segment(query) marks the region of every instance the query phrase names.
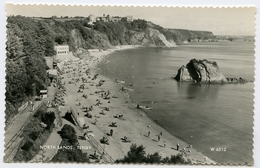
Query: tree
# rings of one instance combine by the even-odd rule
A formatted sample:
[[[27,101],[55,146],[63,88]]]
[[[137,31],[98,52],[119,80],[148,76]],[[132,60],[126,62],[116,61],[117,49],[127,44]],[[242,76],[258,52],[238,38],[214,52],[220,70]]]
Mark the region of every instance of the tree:
[[[42,122],[46,124],[47,125],[46,129],[49,130],[50,130],[51,126],[52,126],[55,119],[55,113],[53,112],[44,112],[46,113],[42,113],[41,118]]]
[[[183,155],[179,154],[175,155],[173,155],[169,158],[170,157],[163,158],[162,162],[164,163],[175,164],[189,164],[190,163],[189,159],[187,162],[184,158]]]
[[[146,155],[146,153],[144,149],[145,149],[142,145],[140,146],[135,145],[137,144],[132,144],[130,148],[130,151],[126,154],[128,155],[123,158],[123,159],[115,161],[118,163],[145,163],[146,159],[145,153]]]
[[[74,129],[74,128],[67,124],[65,124],[59,133],[62,138],[63,139],[67,139],[71,144],[75,144],[79,141],[77,140],[76,131]]]
[[[150,164],[156,163],[160,163],[162,158],[159,154],[158,152],[154,152],[156,153],[149,155],[151,154],[147,155],[146,159],[146,163],[152,163]]]
[[[55,42],[59,44],[60,45],[65,43],[66,42],[66,38],[65,37],[61,35],[57,35],[55,38]]]
[[[171,164],[186,164],[190,163],[190,161],[186,161],[183,156],[182,154],[173,155],[170,157],[162,158],[157,151],[153,154],[150,154],[146,155],[145,149],[142,145],[140,146],[136,146],[136,144],[132,144],[130,148],[130,150],[124,158],[114,161],[117,163],[143,163],[158,164],[162,163]]]

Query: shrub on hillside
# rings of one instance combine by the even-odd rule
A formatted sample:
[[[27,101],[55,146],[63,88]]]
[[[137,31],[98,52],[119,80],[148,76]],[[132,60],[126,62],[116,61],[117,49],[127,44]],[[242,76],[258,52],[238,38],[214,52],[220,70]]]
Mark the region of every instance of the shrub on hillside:
[[[66,139],[72,144],[76,144],[78,141],[76,134],[76,132],[73,127],[67,124],[65,124],[59,133],[62,138],[62,139]]]
[[[55,119],[55,113],[53,112],[45,112],[47,113],[42,113],[41,118],[42,122],[46,124],[47,125],[46,129],[49,130],[50,130],[51,126],[52,126]]]
[[[61,146],[73,146],[73,150],[71,149],[59,149],[57,153],[53,158],[51,161],[54,162],[60,162],[71,163],[75,162],[80,163],[89,162],[88,156],[87,153],[82,153],[82,151],[81,150],[76,148],[76,146],[72,145],[67,139],[63,139],[60,145]]]
[[[35,140],[37,139],[40,133],[41,132],[35,131],[33,131],[28,135],[30,139]]]
[[[77,148],[78,142],[77,135],[76,137],[76,132],[72,126],[65,124],[59,133],[61,134],[62,140],[59,146],[64,147],[62,146],[67,146],[72,147],[67,149],[65,148],[59,149],[56,155],[53,157],[52,162],[72,162],[76,162],[80,163],[89,162],[89,159],[87,153],[83,153],[81,150]]]
[[[29,141],[27,141],[21,148],[22,150],[29,151],[29,150],[33,145],[33,143]]]
[[[178,155],[173,155],[170,157],[163,158],[162,162],[164,163],[175,164],[186,164],[190,163],[190,161],[186,161],[181,154],[176,154]]]
[[[142,145],[140,146],[135,145],[137,144],[132,144],[130,148],[130,150],[124,158],[114,161],[117,163],[143,163],[158,164],[162,163],[171,164],[187,164],[191,162],[185,160],[183,156],[181,154],[175,155],[173,155],[169,158],[170,157],[162,158],[157,151],[153,154],[150,154],[146,155],[145,149]]]

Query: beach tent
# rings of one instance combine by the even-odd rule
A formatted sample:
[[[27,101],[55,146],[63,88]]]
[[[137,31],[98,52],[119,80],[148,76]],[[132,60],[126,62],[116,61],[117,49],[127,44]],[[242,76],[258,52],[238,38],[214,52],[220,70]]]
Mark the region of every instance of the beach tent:
[[[58,75],[57,72],[57,70],[55,69],[51,69],[47,70],[47,73],[50,80],[52,82],[54,78],[56,80]]]
[[[77,121],[79,125],[79,126],[83,128],[83,126],[85,123],[85,121],[83,117],[77,117]]]
[[[47,70],[47,72],[50,78],[51,77],[57,77],[57,70],[55,69],[49,69],[51,70]]]
[[[60,64],[60,63],[55,64],[57,65],[58,69],[60,69],[61,71],[62,68]]]

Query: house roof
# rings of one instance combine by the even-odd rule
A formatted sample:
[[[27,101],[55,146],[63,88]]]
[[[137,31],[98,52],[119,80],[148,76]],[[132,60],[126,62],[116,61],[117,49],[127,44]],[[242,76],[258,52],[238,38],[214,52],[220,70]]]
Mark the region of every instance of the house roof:
[[[47,71],[49,75],[49,77],[56,77],[57,75],[57,70],[55,69],[51,69],[47,70]]]
[[[57,47],[69,47],[69,46],[65,44],[63,45],[54,45]]]
[[[40,90],[40,93],[47,93],[47,90]]]

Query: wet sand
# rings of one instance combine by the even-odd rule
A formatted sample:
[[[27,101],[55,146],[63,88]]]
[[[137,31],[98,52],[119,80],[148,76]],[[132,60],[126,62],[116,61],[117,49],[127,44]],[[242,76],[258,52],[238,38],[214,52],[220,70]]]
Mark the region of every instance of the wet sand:
[[[109,142],[109,145],[100,144],[114,160],[122,158],[126,155],[130,148],[131,144],[143,145],[147,154],[152,154],[157,151],[163,157],[179,154],[180,151],[175,150],[178,142],[180,145],[180,150],[186,149],[184,156],[191,160],[194,163],[205,164],[215,163],[214,161],[204,156],[194,148],[188,148],[189,144],[188,144],[173,136],[146,115],[150,110],[144,110],[136,109],[136,105],[131,103],[128,94],[129,90],[122,90],[122,83],[117,83],[104,76],[98,75],[96,79],[93,78],[97,71],[97,65],[103,58],[116,51],[125,49],[134,48],[134,46],[121,46],[106,51],[90,50],[90,56],[86,56],[81,59],[70,57],[63,57],[61,64],[66,73],[62,75],[62,83],[65,83],[67,96],[64,97],[65,105],[70,106],[79,120],[84,120],[81,124],[86,124],[92,132],[91,134],[96,141],[100,142],[99,140],[104,136],[108,138]],[[88,113],[92,115],[92,118],[85,117],[86,112],[83,112],[82,106],[88,107],[92,106],[93,110]],[[131,142],[124,142],[120,139],[127,136]],[[110,122],[116,122],[117,127],[109,127]],[[113,117],[120,113],[124,116],[121,119]],[[109,99],[105,99],[103,95],[109,91]],[[85,89],[78,93],[79,88],[83,84]],[[103,85],[97,86],[100,80],[104,80]],[[70,65],[64,65],[64,62],[69,62],[68,59],[70,59]],[[158,140],[158,136],[162,131],[162,135],[159,142]],[[111,129],[113,129],[113,136],[109,135]],[[95,105],[98,101],[96,100],[100,100],[100,105]],[[87,82],[83,82],[82,78],[87,79]],[[89,68],[89,74],[84,73]],[[105,107],[109,108],[109,111],[104,110]],[[84,94],[88,98],[83,98]],[[148,131],[150,131],[150,136],[148,136]],[[166,146],[163,145],[165,141]],[[93,123],[96,121],[95,126]],[[70,85],[69,82],[73,82]]]

